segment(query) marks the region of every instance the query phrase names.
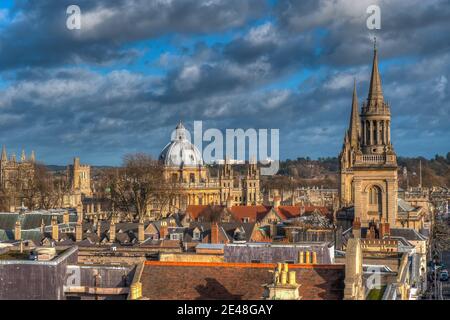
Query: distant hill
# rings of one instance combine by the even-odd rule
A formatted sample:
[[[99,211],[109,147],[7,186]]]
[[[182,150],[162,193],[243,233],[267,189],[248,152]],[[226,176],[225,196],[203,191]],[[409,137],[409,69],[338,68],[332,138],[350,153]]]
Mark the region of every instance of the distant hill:
[[[47,169],[52,172],[65,171],[67,168],[67,166],[55,165],[46,165]],[[91,170],[95,172],[95,171],[102,170],[110,168],[114,168],[111,166],[91,166]]]
[[[263,184],[275,186],[290,186],[294,185],[303,186],[321,186],[334,188],[338,188],[338,177],[339,165],[338,158],[334,157],[332,158],[321,158],[314,160],[307,158],[299,158],[295,160],[288,160],[280,162],[280,170],[277,176],[273,177],[263,177]],[[399,173],[399,185],[405,189],[408,183],[411,187],[418,186],[420,182],[420,162],[422,162],[422,183],[424,187],[439,186],[450,186],[450,152],[445,156],[437,155],[432,159],[428,159],[421,157],[412,158],[406,157],[398,157]],[[405,166],[407,175],[403,175]]]

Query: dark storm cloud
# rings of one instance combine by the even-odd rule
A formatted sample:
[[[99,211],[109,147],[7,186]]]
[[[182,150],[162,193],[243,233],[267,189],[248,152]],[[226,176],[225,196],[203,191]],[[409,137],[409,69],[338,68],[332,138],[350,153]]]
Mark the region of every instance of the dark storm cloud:
[[[88,162],[119,164],[121,155],[128,152],[145,151],[156,155],[167,142],[171,131],[178,121],[182,120],[192,127],[192,120],[205,120],[204,128],[279,128],[281,135],[281,157],[292,158],[299,156],[336,156],[341,146],[350,111],[353,79],[357,79],[360,104],[366,99],[372,60],[372,35],[378,36],[384,94],[391,105],[393,116],[393,141],[399,154],[428,156],[449,150],[449,84],[450,64],[449,43],[446,39],[450,18],[449,8],[444,1],[378,1],[382,10],[382,30],[375,32],[366,29],[366,7],[376,1],[295,1],[279,0],[267,20],[249,25],[248,21],[261,15],[256,8],[256,1],[132,1],[86,1],[77,2],[88,16],[84,22],[85,30],[76,36],[55,25],[65,24],[65,11],[68,1],[22,1],[15,10],[28,19],[14,21],[1,35],[0,68],[9,70],[1,74],[6,83],[0,91],[0,135],[8,145],[37,146],[44,158],[51,162],[67,162],[71,156],[81,154]],[[114,61],[139,57],[143,52],[130,44],[168,34],[181,34],[179,46],[191,35],[225,31],[234,28],[238,30],[231,38],[211,45],[199,41],[190,49],[161,56],[160,65],[167,73],[153,76],[125,70],[97,72],[89,67]],[[282,86],[290,77],[294,77],[293,84]],[[35,25],[34,34],[27,31],[28,25]],[[301,80],[295,77],[306,71]],[[63,18],[59,17],[62,6]]]
[[[50,1],[29,1],[23,0],[17,2],[10,15],[14,18],[0,35],[0,69],[8,69],[20,67],[53,66],[65,63],[88,62],[86,63],[102,64],[118,60],[131,60],[139,56],[139,51],[125,46],[136,41],[155,38],[173,33],[189,35],[224,31],[241,26],[260,15],[265,6],[265,0],[216,0],[212,1],[182,0],[177,1],[165,0],[148,1],[144,0],[80,0],[75,3],[82,9],[82,30],[67,30],[66,25],[66,8],[75,2],[66,0]]]

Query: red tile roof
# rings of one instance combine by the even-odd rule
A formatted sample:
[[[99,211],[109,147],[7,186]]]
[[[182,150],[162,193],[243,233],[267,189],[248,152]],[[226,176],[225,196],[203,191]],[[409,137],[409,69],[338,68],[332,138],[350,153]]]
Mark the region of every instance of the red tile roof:
[[[251,222],[256,222],[262,220],[272,208],[271,206],[255,205],[257,206],[234,206],[230,209],[233,216],[237,221],[243,221],[244,218],[248,218],[250,223]]]
[[[285,220],[295,218],[303,215],[312,213],[317,210],[319,213],[325,216],[329,216],[330,213],[327,207],[317,206],[302,206],[299,205],[295,206],[280,206],[277,208],[277,212],[280,216],[281,218]]]
[[[301,216],[303,212],[302,207],[298,206],[279,206],[276,210],[281,219],[286,220],[294,218]]]
[[[210,208],[209,207],[208,205],[189,205],[186,210],[186,212],[191,218],[191,219],[195,220],[204,213],[205,213],[206,209]]]

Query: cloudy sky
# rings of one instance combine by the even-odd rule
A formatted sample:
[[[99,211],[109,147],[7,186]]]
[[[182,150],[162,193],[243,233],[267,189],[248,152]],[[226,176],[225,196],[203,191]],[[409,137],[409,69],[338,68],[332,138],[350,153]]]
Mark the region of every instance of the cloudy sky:
[[[450,8],[448,0],[406,0],[402,1],[302,0],[69,0],[1,0],[0,5],[0,143],[6,145],[8,151],[35,150],[39,160],[54,164],[68,164],[73,156],[81,156],[83,162],[101,165],[118,165],[124,154],[141,151],[157,155],[168,141],[172,130],[180,119],[191,129],[195,120],[203,120],[205,128],[280,128],[280,158],[336,156],[340,150],[350,111],[353,78],[357,79],[360,104],[366,98],[373,51],[373,37],[377,36],[385,98],[391,105],[393,116],[393,142],[398,154],[406,156],[419,155],[430,157],[450,151],[450,111],[448,79],[450,75]],[[66,8],[76,3],[82,10],[82,30],[68,30]],[[366,9],[372,3],[381,7],[381,30],[368,30]]]

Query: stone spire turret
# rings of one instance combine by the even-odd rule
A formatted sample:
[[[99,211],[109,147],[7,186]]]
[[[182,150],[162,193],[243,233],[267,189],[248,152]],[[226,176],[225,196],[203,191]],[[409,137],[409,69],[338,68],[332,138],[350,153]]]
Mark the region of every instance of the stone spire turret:
[[[7,153],[6,148],[3,144],[2,152],[0,161],[1,159],[2,163],[4,161],[8,161]]]
[[[350,145],[354,148],[359,148],[360,126],[360,122],[361,124],[359,112],[357,93],[356,88],[356,81],[355,79],[354,84],[352,106],[352,108],[348,133]]]
[[[22,150],[21,155],[21,162],[25,162],[26,160],[26,155],[24,150]]]
[[[378,62],[378,52],[376,44],[376,37],[374,43],[374,54],[372,71],[368,99],[368,106],[371,107],[382,106],[384,101],[381,78],[379,71]]]

